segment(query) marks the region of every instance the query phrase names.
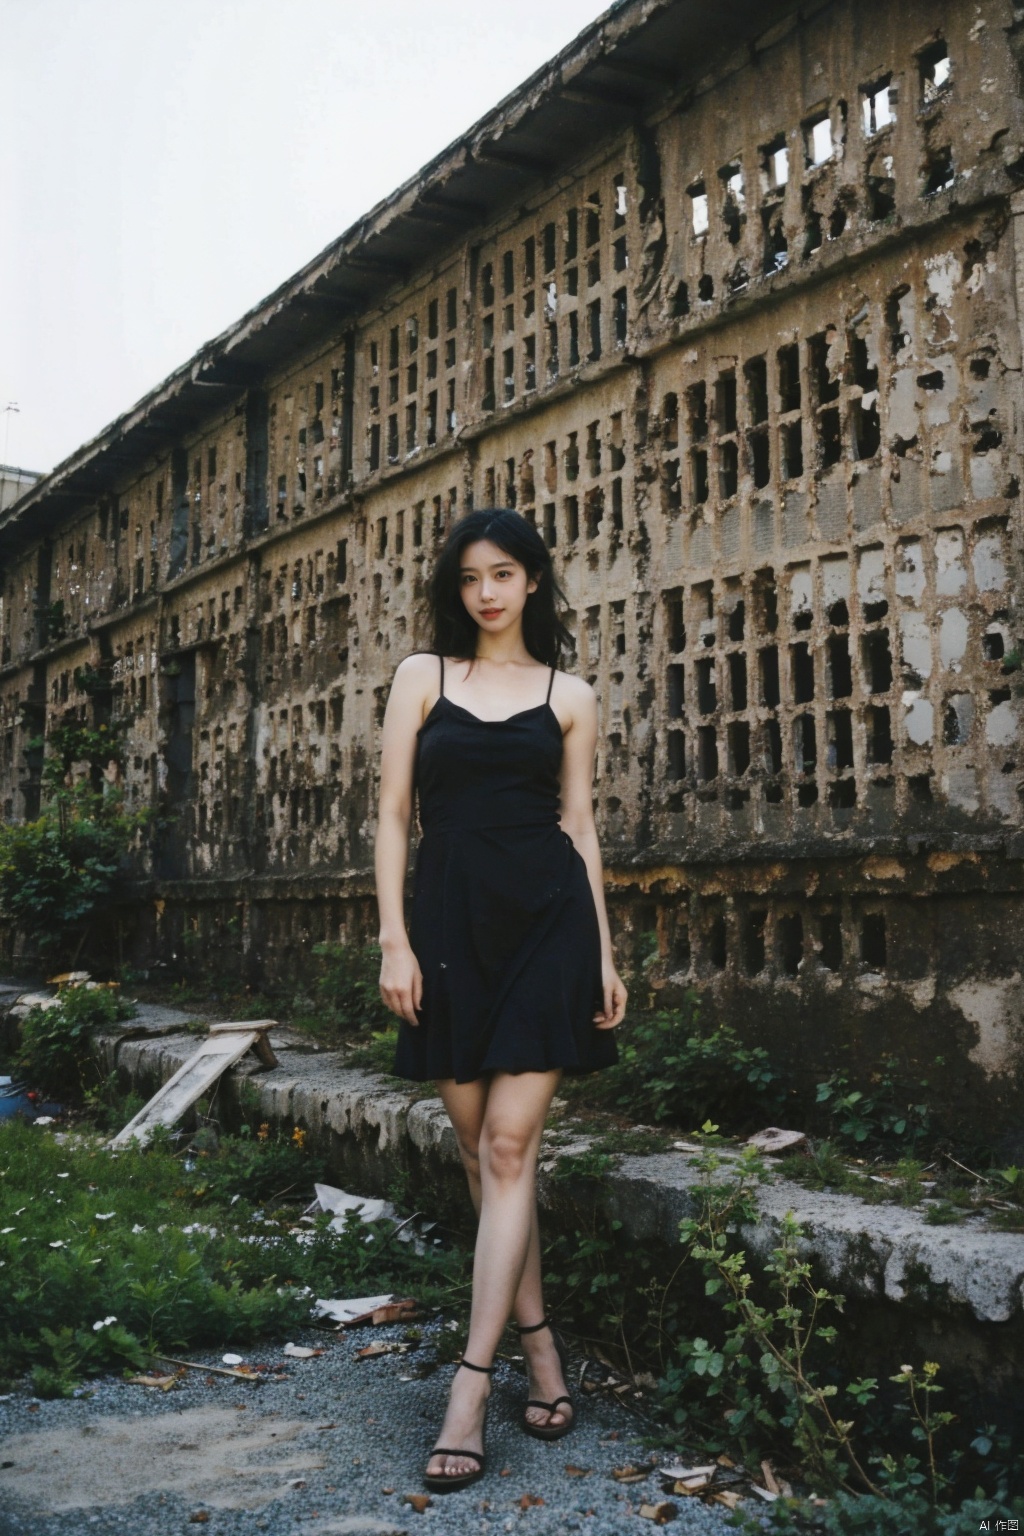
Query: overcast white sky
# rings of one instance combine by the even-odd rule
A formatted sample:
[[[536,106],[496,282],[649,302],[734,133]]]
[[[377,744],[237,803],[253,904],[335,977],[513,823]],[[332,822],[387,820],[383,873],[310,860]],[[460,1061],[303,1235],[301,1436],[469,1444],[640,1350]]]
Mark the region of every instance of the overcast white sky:
[[[248,0],[0,0],[0,410],[15,400],[21,412],[0,417],[0,459],[15,464],[44,472],[66,457],[337,236],[574,37],[609,2],[601,0]]]

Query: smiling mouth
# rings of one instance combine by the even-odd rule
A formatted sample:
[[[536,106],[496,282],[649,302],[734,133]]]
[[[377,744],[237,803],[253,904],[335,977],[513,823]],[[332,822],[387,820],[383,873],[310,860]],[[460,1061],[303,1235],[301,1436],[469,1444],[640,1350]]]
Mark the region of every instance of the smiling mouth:
[[[486,618],[498,616],[502,610],[498,609],[489,609],[487,610],[481,610],[481,616]]]

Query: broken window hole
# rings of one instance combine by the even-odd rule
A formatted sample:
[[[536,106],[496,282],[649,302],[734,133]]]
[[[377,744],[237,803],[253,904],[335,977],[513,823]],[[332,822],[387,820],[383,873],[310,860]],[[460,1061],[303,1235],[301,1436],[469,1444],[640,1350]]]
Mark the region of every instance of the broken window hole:
[[[729,770],[732,775],[738,777],[745,773],[750,763],[750,725],[746,722],[733,722],[727,728],[727,741],[729,761]]]
[[[780,684],[778,650],[774,645],[760,650],[758,654],[761,695],[761,701],[766,708],[777,708],[780,702]]]
[[[803,642],[791,646],[791,668],[794,702],[798,704],[813,701],[815,690],[814,659],[808,643]]]
[[[816,724],[813,715],[805,714],[794,719],[794,742],[796,767],[798,772],[808,776],[815,772],[817,761]]]
[[[717,695],[715,675],[715,664],[713,658],[702,658],[696,662],[697,702],[699,712],[704,715],[713,714],[717,707]]]
[[[822,913],[818,919],[818,962],[825,969],[837,973],[842,968],[843,952],[841,919],[837,913]]]
[[[799,409],[801,405],[801,388],[798,345],[794,343],[780,348],[777,354],[778,374],[779,410],[784,413]]]
[[[716,732],[714,726],[702,726],[697,729],[697,776],[700,781],[709,782],[718,776],[718,754]]]
[[[730,701],[731,709],[735,712],[741,712],[747,708],[747,666],[745,656],[740,652],[730,652],[727,657],[730,683]]]
[[[804,936],[802,915],[798,913],[779,914],[777,921],[777,929],[780,964],[784,973],[791,976],[798,976],[803,954],[803,946]]]
[[[953,186],[955,177],[952,149],[949,145],[935,149],[930,155],[926,164],[923,192],[924,197],[935,195]]]
[[[827,647],[831,698],[837,699],[846,698],[852,694],[852,668],[848,636],[844,635],[829,636]]]
[[[919,53],[918,60],[922,104],[928,105],[939,97],[951,82],[951,61],[945,41],[940,39]]]
[[[863,963],[873,969],[884,969],[887,963],[887,946],[886,923],[884,914],[879,912],[862,913],[860,931],[860,958]]]
[[[892,762],[893,752],[893,741],[891,730],[890,713],[888,707],[870,706],[867,711],[867,751],[869,763],[886,766]]]
[[[828,768],[840,772],[854,767],[852,716],[848,710],[830,712],[827,717],[828,737]]]
[[[766,958],[765,943],[765,930],[767,914],[764,910],[747,912],[744,919],[742,944],[744,967],[748,975],[757,975],[765,969]]]
[[[863,638],[862,645],[865,678],[868,690],[872,693],[888,693],[892,686],[892,661],[888,630],[869,631]]]
[[[838,399],[840,388],[839,377],[833,377],[829,367],[828,356],[835,339],[835,333],[827,331],[811,336],[808,341],[809,364],[816,397],[819,404],[825,404]]]
[[[709,920],[706,931],[708,956],[713,966],[720,970],[724,970],[727,963],[727,933],[724,915],[716,914]]]
[[[745,603],[739,599],[728,614],[727,627],[728,638],[732,641],[737,642],[744,640],[745,626]]]

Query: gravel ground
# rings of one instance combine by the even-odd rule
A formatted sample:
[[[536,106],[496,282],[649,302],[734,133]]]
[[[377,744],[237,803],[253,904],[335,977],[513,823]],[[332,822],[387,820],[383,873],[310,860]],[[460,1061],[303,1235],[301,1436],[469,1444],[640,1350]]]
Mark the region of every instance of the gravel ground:
[[[378,1536],[436,1530],[452,1536],[520,1530],[541,1536],[580,1531],[592,1536],[644,1535],[656,1527],[637,1513],[642,1502],[662,1499],[658,1477],[623,1486],[610,1475],[613,1468],[647,1461],[636,1418],[615,1403],[591,1396],[578,1406],[578,1427],[560,1442],[543,1443],[526,1436],[517,1425],[527,1385],[520,1369],[504,1361],[495,1375],[487,1429],[488,1468],[483,1480],[462,1492],[434,1496],[421,1514],[405,1498],[424,1492],[420,1476],[439,1429],[452,1368],[446,1365],[421,1378],[414,1374],[426,1351],[359,1361],[354,1352],[372,1342],[401,1340],[400,1326],[340,1336],[311,1331],[294,1340],[326,1351],[312,1360],[284,1359],[278,1349],[239,1350],[247,1364],[275,1366],[286,1378],[257,1384],[190,1371],[180,1386],[167,1393],[109,1378],[92,1384],[92,1395],[64,1401],[41,1401],[20,1393],[0,1402],[0,1531],[5,1536],[60,1536],[113,1532],[130,1536],[166,1536],[203,1529],[221,1536],[293,1536]],[[729,1529],[725,1510],[682,1497],[672,1531],[715,1536]],[[221,1364],[220,1354],[191,1355],[205,1365]]]

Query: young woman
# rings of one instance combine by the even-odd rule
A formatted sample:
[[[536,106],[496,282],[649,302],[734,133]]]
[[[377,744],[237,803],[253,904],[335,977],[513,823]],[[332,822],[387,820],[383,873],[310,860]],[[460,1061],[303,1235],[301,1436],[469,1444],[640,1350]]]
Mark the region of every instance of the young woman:
[[[539,1438],[557,1439],[572,1427],[574,1412],[564,1376],[564,1350],[544,1315],[534,1170],[544,1122],[562,1073],[592,1071],[617,1060],[612,1031],[624,1015],[627,993],[614,965],[591,801],[598,705],[590,684],[556,670],[559,653],[572,639],[556,612],[557,587],[548,549],[532,525],[513,510],[475,511],[454,524],[437,561],[430,589],[434,652],[408,655],[396,669],[384,717],[375,862],[382,951],[381,996],[401,1020],[394,1072],[417,1081],[434,1079],[454,1128],[478,1218],[469,1337],[437,1445],[424,1472],[427,1485],[442,1492],[468,1485],[484,1474],[484,1418],[493,1357],[510,1315],[519,1325],[531,1380],[523,1428]],[[422,826],[408,934],[403,917],[403,891],[414,790]]]

